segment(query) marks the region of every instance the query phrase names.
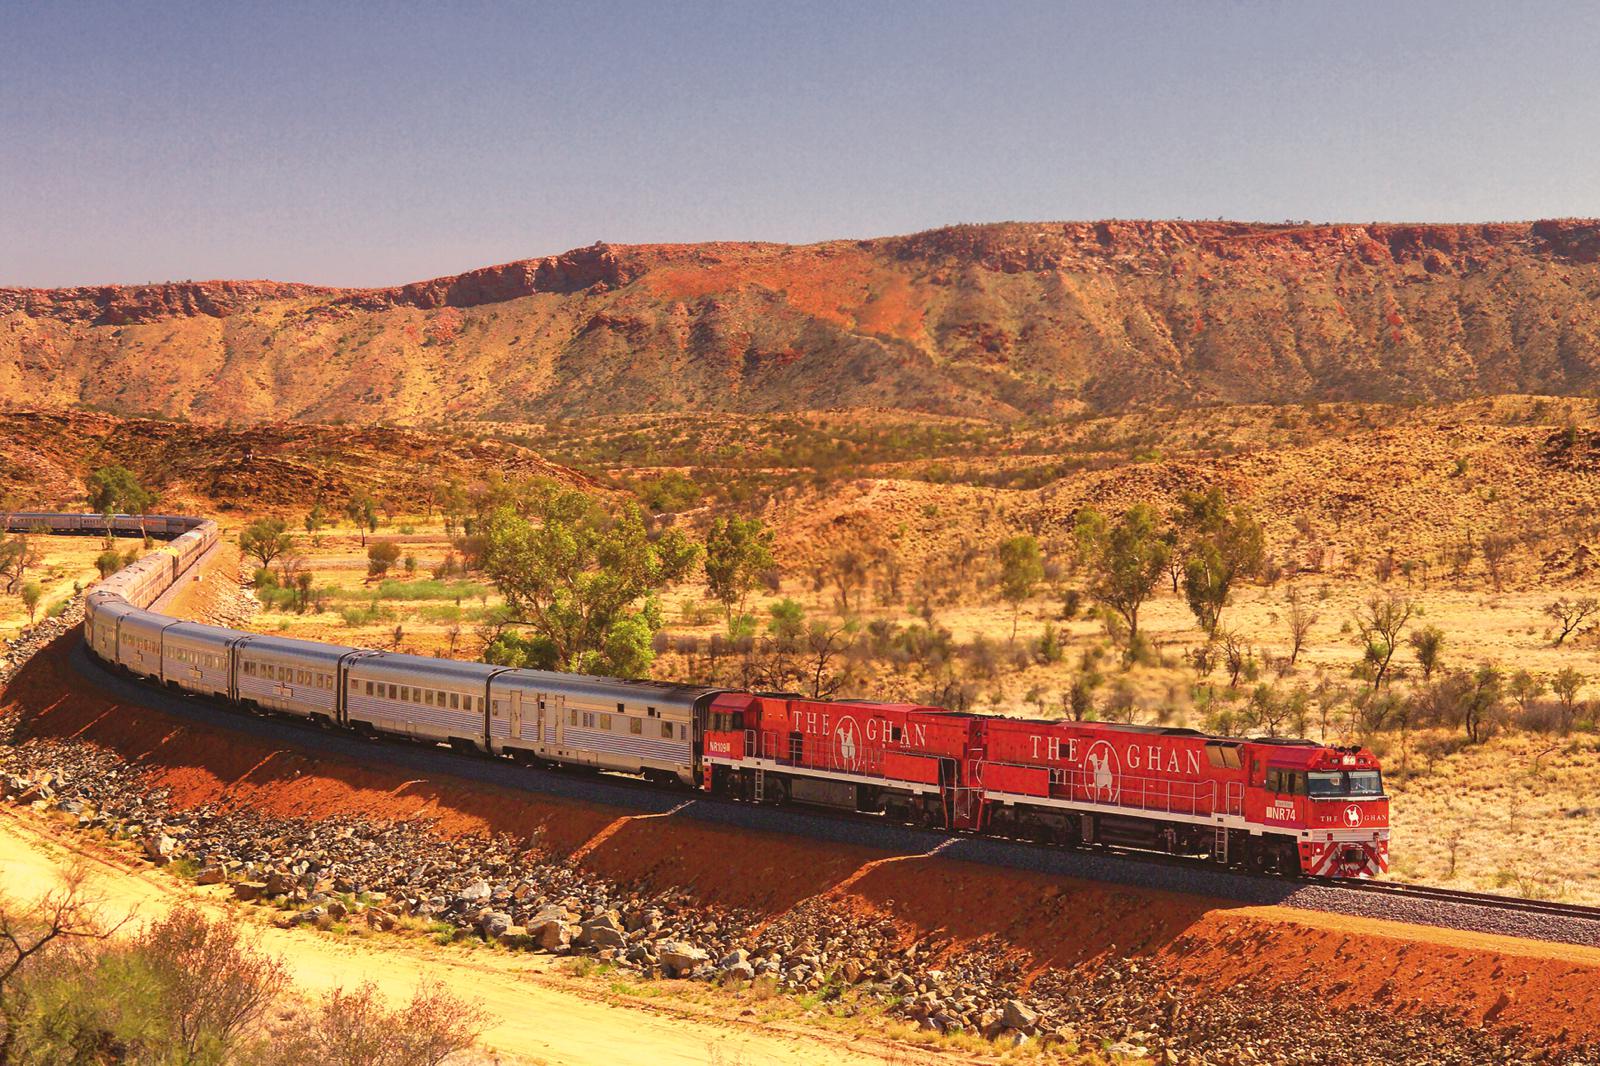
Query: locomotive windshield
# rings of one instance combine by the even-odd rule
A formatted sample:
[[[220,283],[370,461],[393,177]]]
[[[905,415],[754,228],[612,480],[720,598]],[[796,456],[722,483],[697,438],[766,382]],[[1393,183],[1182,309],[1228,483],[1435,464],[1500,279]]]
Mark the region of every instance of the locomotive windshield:
[[[1376,770],[1354,770],[1350,771],[1311,772],[1308,776],[1308,792],[1312,798],[1377,797],[1383,795],[1380,773]]]

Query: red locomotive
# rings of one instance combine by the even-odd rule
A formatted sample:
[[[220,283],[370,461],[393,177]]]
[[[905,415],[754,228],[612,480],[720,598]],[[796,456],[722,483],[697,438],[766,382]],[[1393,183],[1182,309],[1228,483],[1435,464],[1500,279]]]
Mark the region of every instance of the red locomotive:
[[[1224,738],[1179,728],[983,717],[912,705],[854,701],[818,702],[785,695],[720,694],[712,701],[704,741],[703,788],[754,802],[803,802],[889,815],[928,826],[1025,838],[1060,845],[1113,845],[1197,856],[1266,873],[1368,878],[1387,870],[1388,806],[1377,761],[1366,749],[1330,747],[1300,740]]]

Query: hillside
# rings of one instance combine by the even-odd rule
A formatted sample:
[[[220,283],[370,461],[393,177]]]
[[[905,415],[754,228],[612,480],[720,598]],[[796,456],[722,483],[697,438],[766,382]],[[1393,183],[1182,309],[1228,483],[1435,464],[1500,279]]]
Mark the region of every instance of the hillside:
[[[212,513],[245,510],[253,514],[302,512],[318,501],[334,513],[357,491],[370,491],[391,507],[432,507],[431,493],[453,476],[469,484],[496,473],[510,478],[547,477],[569,484],[592,488],[593,481],[516,445],[473,441],[383,427],[346,428],[314,425],[264,424],[238,430],[88,413],[29,410],[0,413],[0,508],[81,507],[84,477],[99,465],[122,464],[159,495],[157,511],[191,509]]]
[[[651,411],[709,410],[754,413],[801,409],[889,407],[932,413],[1008,418],[1167,405],[1345,400],[1446,401],[1502,393],[1592,394],[1600,384],[1600,222],[1566,220],[1508,224],[1276,226],[1217,222],[1012,223],[936,230],[912,236],[798,246],[738,243],[592,247],[390,289],[342,290],[266,282],[207,282],[65,290],[0,290],[0,396],[56,408],[81,406],[211,421],[346,420],[432,426],[464,418],[511,421]]]

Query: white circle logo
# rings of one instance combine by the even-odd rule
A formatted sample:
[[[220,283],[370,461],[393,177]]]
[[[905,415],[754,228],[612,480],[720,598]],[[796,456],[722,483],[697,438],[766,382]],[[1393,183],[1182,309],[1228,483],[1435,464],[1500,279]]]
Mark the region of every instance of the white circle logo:
[[[1120,760],[1116,752],[1108,742],[1101,739],[1090,746],[1085,757],[1086,788],[1092,802],[1116,803],[1120,795]]]
[[[839,763],[843,768],[853,771],[858,769],[857,763],[860,752],[860,745],[855,720],[846,718],[840,721],[835,731],[835,748]]]
[[[1343,819],[1346,825],[1352,828],[1360,827],[1362,820],[1362,815],[1361,808],[1356,804],[1350,804],[1343,810]]]

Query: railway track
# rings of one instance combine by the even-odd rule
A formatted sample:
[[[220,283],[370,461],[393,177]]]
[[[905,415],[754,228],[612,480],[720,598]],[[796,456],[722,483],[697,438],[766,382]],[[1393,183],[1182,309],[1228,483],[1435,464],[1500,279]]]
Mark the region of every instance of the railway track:
[[[1435,901],[1531,914],[1556,916],[1600,923],[1600,907],[1566,903],[1558,901],[1523,898],[1401,882],[1379,881],[1343,882],[1319,879],[1318,883],[1333,885],[1358,892],[1405,899]]]

